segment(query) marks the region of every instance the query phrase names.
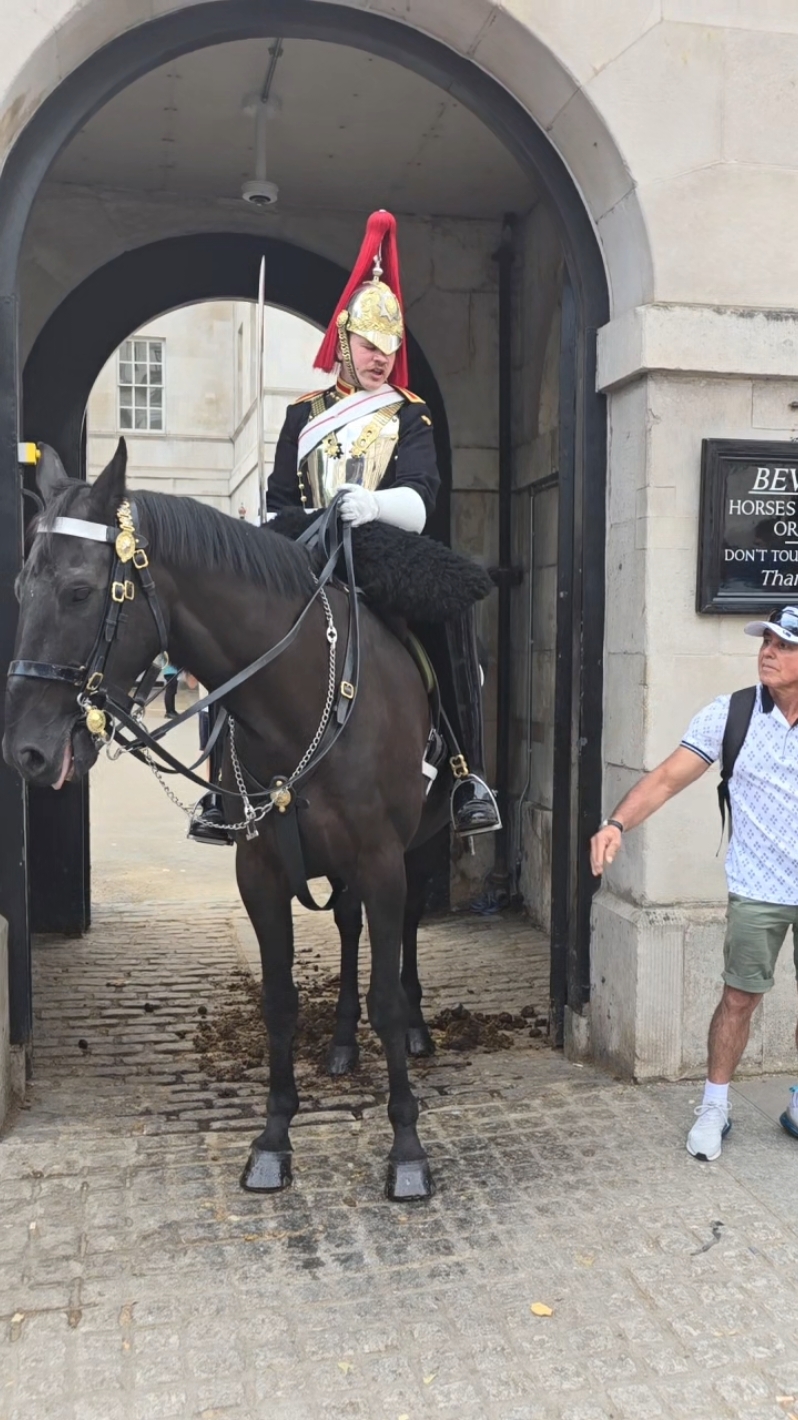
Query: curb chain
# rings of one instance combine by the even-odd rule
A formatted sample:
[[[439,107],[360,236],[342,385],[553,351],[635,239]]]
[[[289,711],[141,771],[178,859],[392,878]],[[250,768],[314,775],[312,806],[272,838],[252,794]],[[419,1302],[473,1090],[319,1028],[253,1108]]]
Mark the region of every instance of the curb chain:
[[[320,597],[326,620],[326,637],[329,647],[327,696],[317,731],[299,763],[283,787],[291,788],[311,761],[327,729],[335,697],[336,683],[336,648],[338,635],[326,592],[322,589]],[[231,762],[239,795],[242,801],[245,816],[242,822],[223,825],[227,831],[232,833],[245,830],[248,838],[255,838],[258,833],[256,826],[275,806],[268,794],[265,802],[256,808],[248,794],[235,743],[235,721],[229,717],[229,741]],[[171,802],[189,817],[190,824],[197,823],[216,827],[220,826],[196,813],[197,805],[191,806],[184,804],[169,786],[149,750],[144,750],[143,755],[154,776]]]

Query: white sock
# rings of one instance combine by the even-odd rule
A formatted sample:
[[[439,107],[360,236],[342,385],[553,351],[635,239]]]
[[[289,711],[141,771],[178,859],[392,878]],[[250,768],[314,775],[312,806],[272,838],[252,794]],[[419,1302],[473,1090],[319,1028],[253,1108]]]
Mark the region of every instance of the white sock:
[[[716,1084],[707,1080],[704,1087],[703,1104],[717,1104],[728,1109],[728,1096],[729,1084]]]

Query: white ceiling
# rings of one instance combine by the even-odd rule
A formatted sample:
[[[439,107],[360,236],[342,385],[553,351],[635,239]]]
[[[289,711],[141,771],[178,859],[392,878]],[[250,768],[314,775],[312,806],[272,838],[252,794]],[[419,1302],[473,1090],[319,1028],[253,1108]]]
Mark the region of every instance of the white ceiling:
[[[395,64],[346,47],[313,41],[285,40],[271,90],[274,112],[268,122],[268,177],[280,187],[280,207],[366,209],[383,205],[405,214],[494,218],[509,210],[526,211],[536,196],[530,179],[482,122],[441,89]],[[119,94],[79,133],[58,160],[50,175],[55,181],[206,197],[238,197],[242,182],[254,174],[254,117],[245,104],[260,93],[270,61],[270,39],[231,43],[196,52],[150,73]]]

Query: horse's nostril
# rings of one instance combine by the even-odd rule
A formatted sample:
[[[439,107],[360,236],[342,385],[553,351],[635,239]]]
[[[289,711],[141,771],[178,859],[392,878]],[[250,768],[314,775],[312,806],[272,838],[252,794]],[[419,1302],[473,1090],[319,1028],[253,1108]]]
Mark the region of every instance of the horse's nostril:
[[[47,761],[45,757],[39,750],[32,746],[28,746],[18,750],[18,762],[26,774],[34,775],[40,772],[45,766]]]

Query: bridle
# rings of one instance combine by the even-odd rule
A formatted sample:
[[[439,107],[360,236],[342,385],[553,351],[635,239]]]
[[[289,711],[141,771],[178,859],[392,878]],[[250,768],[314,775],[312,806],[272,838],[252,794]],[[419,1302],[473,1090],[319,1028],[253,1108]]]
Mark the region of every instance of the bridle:
[[[98,748],[113,741],[155,770],[154,753],[162,761],[156,773],[180,774],[206,791],[209,783],[194,772],[209,756],[228,719],[223,708],[202,754],[190,767],[181,763],[159,742],[173,729],[226,697],[277,658],[293,643],[317,599],[324,609],[329,656],[329,685],[322,718],[313,740],[292,774],[276,776],[264,787],[234,758],[236,790],[214,786],[217,793],[243,801],[247,837],[257,837],[257,822],[273,809],[291,821],[291,830],[281,846],[295,893],[306,906],[317,907],[306,886],[296,823],[297,787],[311,775],[335,744],[346,725],[356,698],[359,672],[359,599],[355,581],[350,524],[341,522],[336,500],[298,541],[317,544],[326,559],[315,580],[315,589],[285,637],[253,662],[171,721],[149,732],[143,724],[143,714],[168,653],[166,624],[149,567],[146,539],[136,530],[134,505],[125,499],[117,510],[115,527],[71,517],[57,517],[49,527],[36,528],[38,534],[59,534],[102,542],[115,548],[102,618],[90,655],[84,664],[68,665],[21,659],[11,661],[7,675],[47,680],[75,687],[79,709]],[[135,598],[137,581],[146,597],[158,634],[160,650],[132,696],[119,691],[106,678],[107,659],[121,629],[123,607]],[[325,589],[332,582],[341,555],[344,561],[349,592],[349,627],[342,679],[335,677],[337,633]],[[256,787],[247,788],[243,772]]]
[[[90,654],[85,664],[69,665],[27,660],[13,660],[9,666],[8,675],[50,680],[75,687],[78,691],[77,700],[91,735],[104,744],[112,737],[105,708],[109,693],[105,683],[107,660],[119,630],[123,606],[135,598],[136,586],[128,572],[134,574],[147,598],[158,633],[161,658],[167,654],[167,630],[149,567],[146,539],[137,534],[130,503],[124,499],[116,514],[117,526],[112,527],[79,518],[57,517],[50,527],[37,528],[37,533],[69,535],[113,545],[114,552],[101,623]],[[155,660],[132,698],[128,697],[130,705],[144,707],[163,663],[160,658]]]

